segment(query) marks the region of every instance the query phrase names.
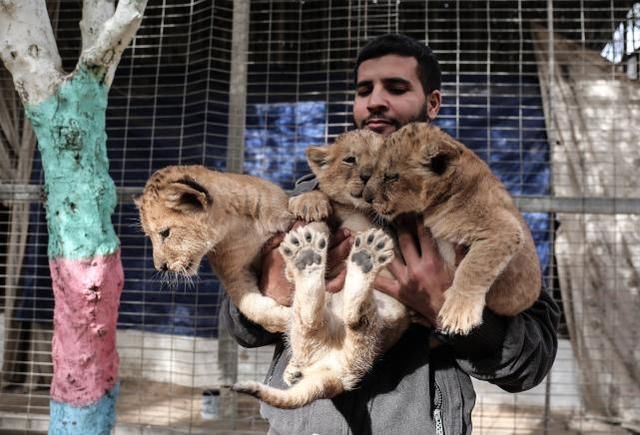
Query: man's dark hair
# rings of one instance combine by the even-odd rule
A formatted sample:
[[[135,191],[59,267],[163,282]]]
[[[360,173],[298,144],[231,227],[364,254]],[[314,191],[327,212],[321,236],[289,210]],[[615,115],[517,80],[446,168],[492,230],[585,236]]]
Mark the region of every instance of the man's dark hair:
[[[373,59],[392,54],[405,57],[414,57],[418,64],[417,71],[426,97],[434,90],[439,90],[441,86],[441,71],[437,60],[431,49],[426,45],[413,38],[400,34],[385,34],[370,41],[361,49],[357,57],[354,72],[354,79],[357,86],[357,74],[360,64],[366,60]]]

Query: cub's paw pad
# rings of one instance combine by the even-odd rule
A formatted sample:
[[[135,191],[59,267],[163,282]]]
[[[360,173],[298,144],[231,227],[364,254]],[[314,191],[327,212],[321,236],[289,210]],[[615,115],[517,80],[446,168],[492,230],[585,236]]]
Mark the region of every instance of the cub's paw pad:
[[[295,385],[298,382],[303,378],[303,374],[300,370],[296,369],[286,369],[283,375],[283,379],[285,383],[289,386]]]
[[[393,240],[381,230],[377,229],[370,229],[358,235],[355,240],[350,257],[350,261],[359,267],[364,273],[368,273],[373,270],[377,270],[390,262],[394,258],[393,247]]]
[[[458,334],[466,335],[475,327],[482,323],[482,315],[485,304],[483,296],[478,297],[473,295],[469,296],[448,290],[445,294],[445,301],[438,315],[441,328],[444,332]]]
[[[280,251],[289,265],[293,265],[297,270],[302,271],[311,268],[324,267],[326,259],[326,251],[328,243],[326,235],[308,227],[301,227],[289,232],[280,246]]]

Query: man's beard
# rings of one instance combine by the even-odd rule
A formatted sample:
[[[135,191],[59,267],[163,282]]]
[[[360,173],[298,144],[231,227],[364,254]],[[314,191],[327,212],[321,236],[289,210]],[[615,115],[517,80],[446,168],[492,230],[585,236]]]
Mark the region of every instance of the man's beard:
[[[374,113],[362,121],[361,126],[358,126],[355,120],[353,120],[353,126],[357,129],[361,128],[365,128],[368,121],[372,119],[378,119],[383,120],[394,126],[396,131],[405,125],[414,122],[431,122],[431,119],[427,115],[428,106],[426,102],[425,102],[418,113],[404,123],[394,118],[389,118],[382,114],[376,114]]]

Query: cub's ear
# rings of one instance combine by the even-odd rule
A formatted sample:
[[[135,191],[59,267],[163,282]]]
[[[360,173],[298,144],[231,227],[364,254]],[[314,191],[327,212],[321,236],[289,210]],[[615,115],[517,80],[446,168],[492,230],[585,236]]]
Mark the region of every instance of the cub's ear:
[[[184,212],[198,212],[203,211],[211,204],[212,200],[207,190],[200,184],[188,176],[174,182],[167,186],[166,191],[165,202],[168,207],[177,211]]]
[[[325,146],[313,146],[306,149],[307,160],[310,167],[313,173],[317,175],[321,171],[330,163],[329,148],[326,144]]]
[[[451,165],[462,153],[462,149],[452,140],[443,140],[434,147],[428,147],[431,148],[427,153],[424,165],[428,170],[438,175],[443,175]]]

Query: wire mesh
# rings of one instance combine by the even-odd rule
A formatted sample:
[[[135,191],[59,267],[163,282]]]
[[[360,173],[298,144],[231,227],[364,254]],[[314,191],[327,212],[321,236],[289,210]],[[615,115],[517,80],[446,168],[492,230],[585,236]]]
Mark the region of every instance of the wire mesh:
[[[222,290],[213,274],[203,264],[196,284],[173,289],[164,287],[153,270],[150,243],[141,235],[132,198],[155,169],[172,164],[202,164],[221,170],[238,170],[273,180],[285,188],[291,188],[296,178],[308,172],[303,151],[308,145],[324,143],[352,127],[353,63],[359,48],[373,36],[400,31],[430,44],[443,69],[443,105],[437,123],[482,156],[515,196],[534,234],[548,289],[571,316],[561,324],[559,353],[553,371],[541,385],[525,393],[507,394],[485,383],[475,382],[478,398],[474,413],[474,434],[617,432],[640,412],[631,399],[625,415],[613,400],[596,406],[587,396],[604,390],[624,393],[612,354],[601,353],[595,379],[581,358],[601,342],[581,340],[577,332],[589,325],[588,320],[576,321],[589,305],[606,313],[603,322],[615,322],[618,307],[603,308],[601,300],[575,299],[592,275],[603,267],[613,272],[596,282],[608,285],[626,273],[629,280],[610,287],[609,299],[629,291],[628,307],[637,307],[637,263],[640,258],[637,221],[640,205],[632,174],[639,163],[637,142],[621,134],[634,132],[628,125],[637,119],[637,8],[632,1],[593,0],[445,1],[275,1],[163,0],[150,3],[133,45],[125,52],[110,93],[107,121],[110,173],[120,191],[120,204],[112,219],[121,242],[126,281],[121,300],[118,331],[122,389],[116,434],[143,430],[196,433],[209,431],[266,432],[266,423],[259,416],[257,402],[228,393],[228,382],[238,379],[263,380],[273,350],[236,347],[219,331],[217,314]],[[0,214],[0,294],[3,298],[0,327],[0,431],[46,430],[53,300],[48,268],[45,211],[39,194],[44,175],[36,152],[31,173],[26,179],[2,175]],[[73,69],[80,47],[80,2],[63,1],[52,11],[58,44],[66,71]],[[586,136],[595,146],[587,150],[576,146],[558,161],[560,148],[570,143],[556,111],[581,111],[584,124],[570,131],[576,143]],[[583,107],[593,100],[576,98],[558,107],[558,88],[571,73],[571,84],[600,93],[599,107]],[[586,254],[594,242],[587,237],[573,238],[562,235],[587,232],[604,224],[611,239],[597,258]],[[622,107],[607,89],[622,85],[630,99]],[[618,343],[637,350],[636,332],[624,330],[631,338]],[[593,224],[592,215],[609,216],[619,223]],[[238,62],[247,70],[244,84],[237,81]],[[244,27],[246,49],[233,31]],[[0,83],[4,90],[14,88],[6,74]],[[605,117],[610,127],[602,135],[587,136],[602,129]],[[19,156],[10,154],[11,167],[18,167]],[[2,130],[3,144],[11,139],[11,132]],[[617,138],[626,143],[626,148],[610,144]],[[638,373],[633,361],[627,372]]]

